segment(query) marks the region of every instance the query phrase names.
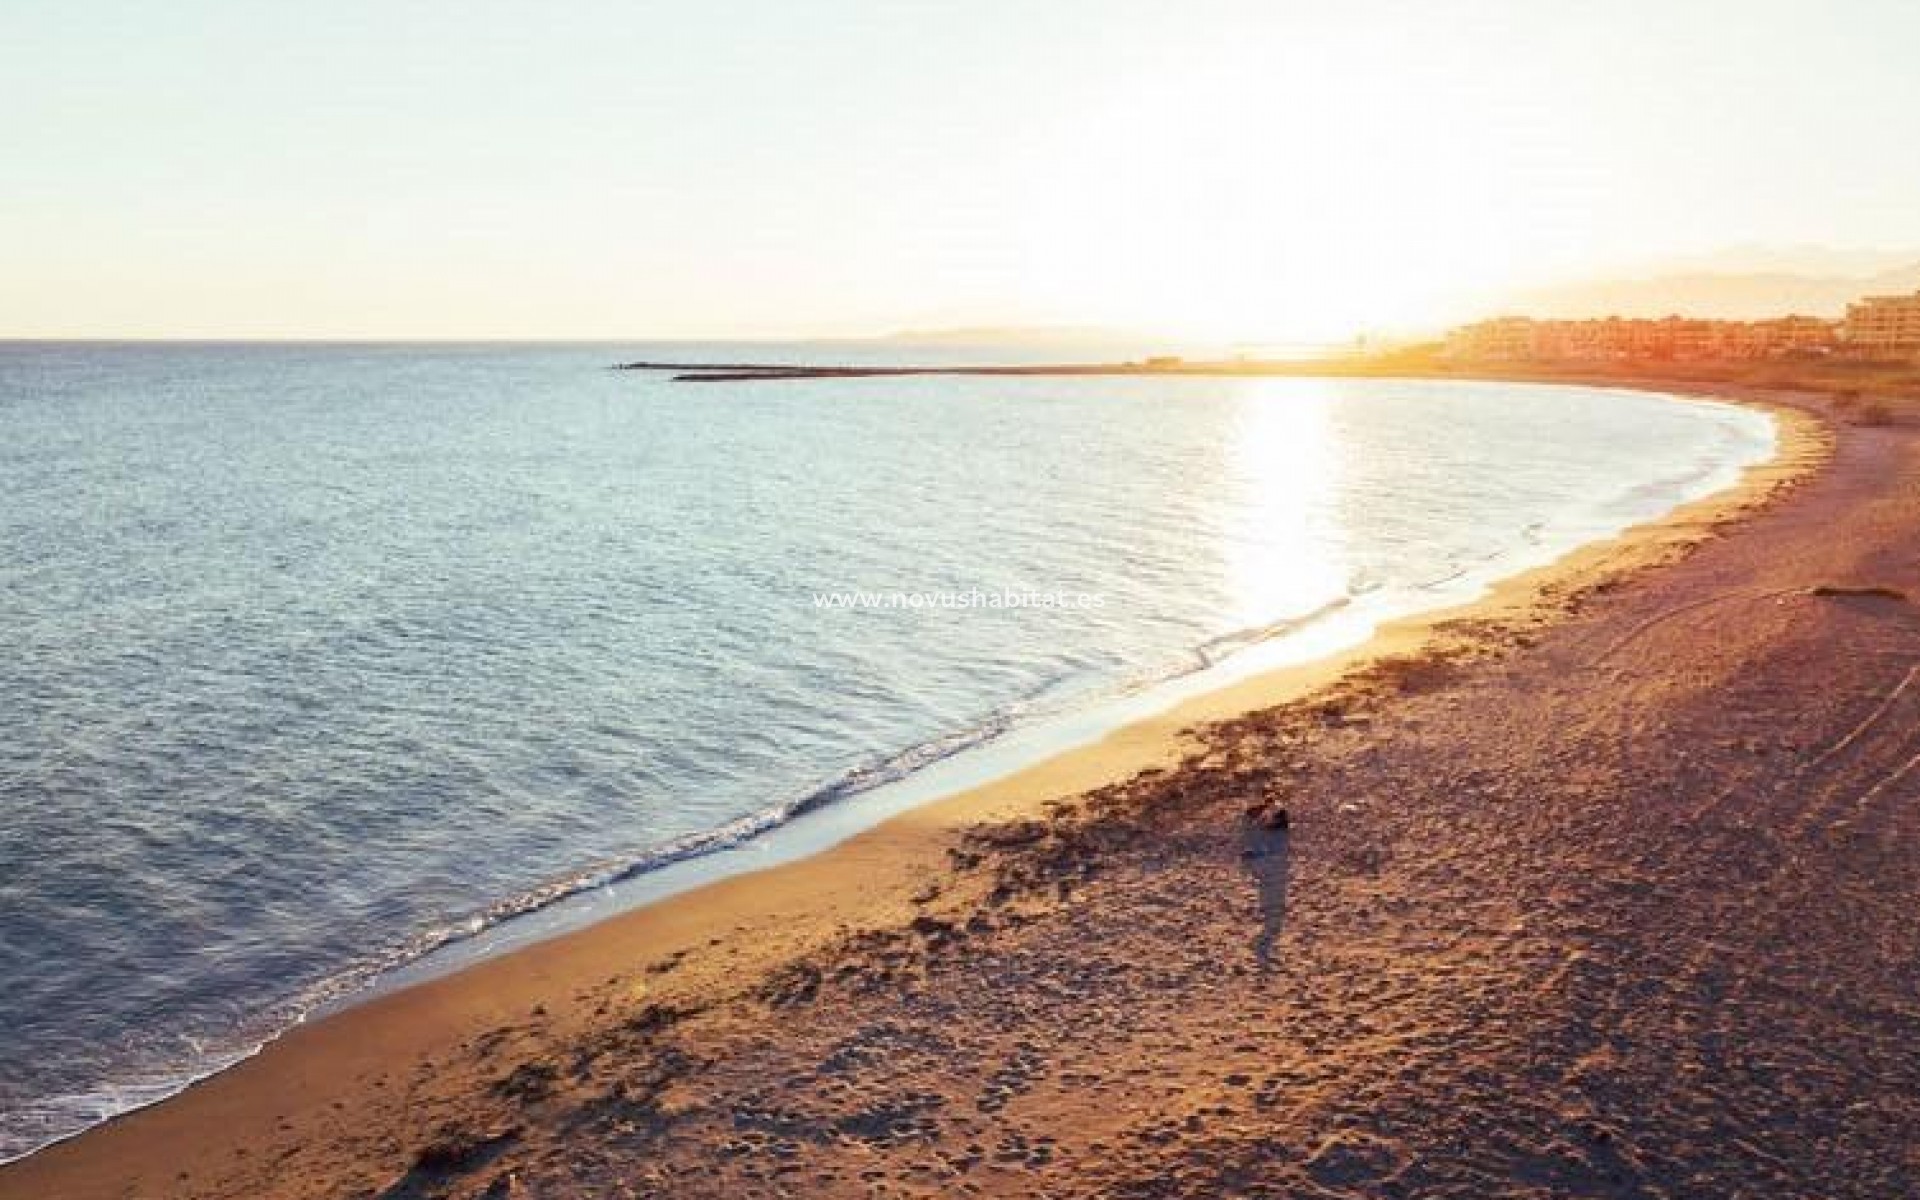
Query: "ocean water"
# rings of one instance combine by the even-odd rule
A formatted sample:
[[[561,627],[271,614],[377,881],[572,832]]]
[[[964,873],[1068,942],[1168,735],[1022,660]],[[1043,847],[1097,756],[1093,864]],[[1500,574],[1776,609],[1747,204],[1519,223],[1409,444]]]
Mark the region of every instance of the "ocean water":
[[[605,367],[624,358],[848,358],[844,349],[732,346],[11,346],[0,348],[0,1155],[18,1156],[232,1061],[302,1016],[440,948],[563,898],[714,850],[1027,728],[1352,614],[1414,611],[1721,486],[1771,450],[1770,421],[1724,405],[1597,389],[1397,381],[915,378],[691,385]],[[863,357],[923,360],[929,352],[896,346]]]

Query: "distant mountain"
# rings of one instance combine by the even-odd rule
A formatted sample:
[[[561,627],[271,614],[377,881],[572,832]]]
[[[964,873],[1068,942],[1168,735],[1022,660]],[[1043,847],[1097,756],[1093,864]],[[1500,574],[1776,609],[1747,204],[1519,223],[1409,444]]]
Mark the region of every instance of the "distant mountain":
[[[1683,274],[1832,276],[1856,278],[1880,275],[1920,263],[1920,250],[1839,248],[1812,244],[1778,245],[1744,244],[1692,255],[1675,256],[1645,264],[1624,274],[1643,276]]]
[[[887,342],[926,345],[1049,347],[1076,346],[1129,346],[1153,342],[1152,338],[1140,332],[1096,326],[977,326],[971,327],[907,330],[883,335],[876,340]]]
[[[1672,263],[1667,270],[1632,277],[1586,280],[1529,290],[1512,298],[1511,310],[1546,317],[1582,317],[1597,316],[1658,317],[1671,314],[1738,319],[1753,319],[1790,313],[1819,316],[1841,316],[1850,302],[1867,295],[1920,291],[1920,252],[1895,257],[1884,253],[1823,251],[1816,248],[1791,248],[1776,250],[1739,250]],[[1831,269],[1843,265],[1867,270]]]

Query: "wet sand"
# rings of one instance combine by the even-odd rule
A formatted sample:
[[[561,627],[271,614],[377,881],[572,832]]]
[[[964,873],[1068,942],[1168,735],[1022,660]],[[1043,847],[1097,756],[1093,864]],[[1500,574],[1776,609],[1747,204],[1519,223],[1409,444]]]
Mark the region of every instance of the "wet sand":
[[[1818,398],[1765,394],[1782,412],[1784,453],[1737,489],[1503,586],[1482,604],[1400,625],[1340,660],[1249,680],[1003,781],[905,815],[804,862],[723,882],[295,1030],[246,1065],[0,1172],[0,1197],[941,1196],[1900,1196],[1920,1191],[1920,735],[1920,426],[1828,424]]]

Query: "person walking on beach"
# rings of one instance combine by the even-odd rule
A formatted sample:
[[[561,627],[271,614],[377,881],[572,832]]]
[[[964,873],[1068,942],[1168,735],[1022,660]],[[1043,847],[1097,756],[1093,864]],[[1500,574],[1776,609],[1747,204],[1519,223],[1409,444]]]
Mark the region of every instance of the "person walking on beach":
[[[1249,811],[1242,840],[1241,860],[1255,881],[1262,920],[1260,932],[1255,943],[1256,958],[1262,972],[1270,969],[1273,949],[1284,925],[1286,896],[1289,874],[1289,818],[1285,808],[1265,807]]]

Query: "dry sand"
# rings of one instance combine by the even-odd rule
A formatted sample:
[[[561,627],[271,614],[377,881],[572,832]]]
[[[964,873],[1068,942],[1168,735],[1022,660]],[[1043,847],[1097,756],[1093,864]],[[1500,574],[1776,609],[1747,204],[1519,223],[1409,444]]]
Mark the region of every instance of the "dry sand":
[[[1002,782],[912,813],[804,862],[724,882],[298,1029],[237,1070],[0,1171],[0,1197],[1203,1196],[1896,1197],[1920,1190],[1920,676],[1920,517],[1920,426],[1830,427],[1816,398],[1779,396],[1786,451],[1737,490],[1509,584],[1472,609],[1404,625],[1337,662],[1252,680]],[[1291,814],[1285,832],[1255,828],[1246,809],[1278,803]]]

